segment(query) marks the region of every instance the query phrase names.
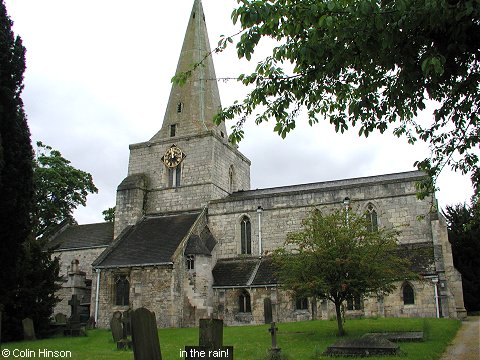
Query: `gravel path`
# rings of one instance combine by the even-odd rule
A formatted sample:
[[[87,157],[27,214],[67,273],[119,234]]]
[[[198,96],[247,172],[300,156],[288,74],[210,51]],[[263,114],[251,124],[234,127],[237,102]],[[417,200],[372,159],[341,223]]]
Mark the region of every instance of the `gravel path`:
[[[480,316],[472,316],[463,321],[460,329],[452,342],[448,347],[440,360],[480,360]]]

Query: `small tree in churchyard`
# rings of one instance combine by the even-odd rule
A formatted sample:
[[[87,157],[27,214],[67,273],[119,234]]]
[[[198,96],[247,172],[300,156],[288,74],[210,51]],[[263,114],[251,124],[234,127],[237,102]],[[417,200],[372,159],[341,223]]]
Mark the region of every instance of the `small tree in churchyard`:
[[[395,282],[419,277],[409,269],[409,261],[398,256],[397,230],[380,228],[373,232],[366,216],[349,211],[335,211],[327,215],[315,209],[303,222],[303,230],[288,234],[284,247],[274,252],[274,260],[278,268],[279,281],[285,288],[291,290],[298,296],[311,296],[332,301],[335,306],[339,337],[344,335],[341,307],[343,302],[356,297],[391,293],[396,287]]]

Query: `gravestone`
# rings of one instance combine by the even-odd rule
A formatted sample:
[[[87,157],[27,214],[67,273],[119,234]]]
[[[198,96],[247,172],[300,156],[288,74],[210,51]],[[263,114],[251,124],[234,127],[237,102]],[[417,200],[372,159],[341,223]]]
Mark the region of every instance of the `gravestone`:
[[[130,337],[131,335],[131,309],[129,309],[123,313],[122,321],[123,325],[124,338]]]
[[[59,325],[63,324],[67,324],[67,318],[65,314],[61,313],[57,313],[55,316],[55,323]]]
[[[265,298],[264,301],[264,318],[265,324],[269,324],[273,322],[272,307],[272,303],[270,298]]]
[[[383,337],[392,342],[420,342],[424,341],[424,335],[423,331],[416,332],[412,332],[408,331],[406,332],[394,332],[372,333],[368,333],[364,335],[367,336],[379,336]]]
[[[30,318],[26,318],[22,320],[23,331],[24,335],[24,340],[36,340],[34,328],[34,324],[32,319]]]
[[[276,337],[278,329],[275,325],[275,322],[272,322],[270,327],[268,330],[271,334],[271,349],[268,351],[274,356],[271,356],[275,358],[279,357],[280,351],[281,353],[281,348],[278,348],[277,343],[277,339]]]
[[[233,346],[223,346],[223,320],[217,319],[199,319],[199,346],[185,346],[185,350],[182,355],[183,358],[187,359],[222,359],[233,360]]]
[[[160,360],[162,359],[159,339],[158,336],[155,314],[144,308],[135,309],[131,314],[131,322],[132,338],[134,357],[135,360]]]
[[[69,336],[75,336],[86,335],[82,328],[80,321],[80,302],[75,293],[68,302],[71,308],[71,315],[67,323],[67,327],[64,331],[64,335]]]
[[[115,311],[111,319],[110,324],[110,328],[112,332],[113,342],[117,343],[124,338],[123,335],[122,317],[122,313],[119,311]]]
[[[364,335],[362,338],[343,339],[328,347],[324,354],[332,356],[372,356],[393,355],[397,355],[400,351],[399,346],[381,336],[371,335]]]

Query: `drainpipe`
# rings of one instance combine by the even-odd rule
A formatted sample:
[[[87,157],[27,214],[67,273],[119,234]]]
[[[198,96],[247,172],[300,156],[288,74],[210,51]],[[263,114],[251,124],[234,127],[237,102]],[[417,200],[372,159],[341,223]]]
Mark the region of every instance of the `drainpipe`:
[[[260,206],[259,205],[257,209],[258,219],[258,234],[259,252],[259,256],[261,259],[263,250],[262,249],[262,242],[261,223],[261,215],[263,211],[263,208]]]
[[[95,323],[97,326],[98,328],[98,316],[99,298],[100,279],[100,274],[101,270],[97,268],[96,270],[97,276],[96,286],[95,305],[95,313],[94,317],[95,319]]]
[[[438,278],[433,278],[432,281],[434,285],[434,292],[436,311],[436,317],[439,318],[440,316],[439,309],[439,305],[438,288]]]

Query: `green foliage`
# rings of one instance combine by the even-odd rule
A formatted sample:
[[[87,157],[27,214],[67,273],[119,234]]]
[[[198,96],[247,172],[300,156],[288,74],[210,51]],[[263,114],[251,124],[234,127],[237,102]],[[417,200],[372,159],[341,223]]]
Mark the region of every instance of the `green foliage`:
[[[18,268],[17,272],[19,276],[18,287],[15,296],[16,316],[21,329],[21,320],[28,317],[33,320],[37,337],[42,338],[50,335],[50,319],[53,314],[53,309],[59,300],[54,293],[61,288],[59,273],[60,267],[58,258],[52,259],[52,250],[47,250],[46,243],[44,239],[37,240],[32,237],[24,245],[24,250],[21,258],[18,264]],[[17,338],[22,336],[23,332],[19,331]]]
[[[15,295],[18,283],[17,264],[22,254],[22,246],[31,232],[31,214],[33,202],[32,159],[32,150],[29,131],[21,97],[21,93],[23,89],[23,75],[25,68],[25,49],[19,36],[15,38],[11,29],[12,23],[7,13],[3,0],[0,0],[0,230],[0,303],[6,307],[2,322],[2,340],[6,337],[14,325],[12,318],[15,312]]]
[[[70,161],[64,158],[59,151],[55,150],[41,142],[37,142],[37,151],[33,166],[34,170],[35,194],[36,209],[35,216],[35,232],[37,237],[43,235],[48,228],[53,225],[58,224],[67,218],[71,218],[73,211],[79,205],[86,206],[87,194],[99,192],[95,186],[91,175],[70,165]]]
[[[286,289],[290,289],[298,296],[313,296],[331,301],[335,304],[339,334],[343,335],[342,315],[340,310],[343,302],[350,298],[361,296],[373,296],[390,293],[396,288],[395,282],[406,279],[418,278],[418,275],[410,271],[408,261],[399,257],[397,251],[397,231],[380,228],[377,232],[368,230],[368,221],[364,215],[351,212],[336,211],[329,214],[323,214],[317,210],[311,213],[303,222],[303,229],[298,232],[288,234],[284,247],[274,251],[274,260],[279,268],[278,274],[280,282]]]
[[[413,144],[420,139],[430,144],[431,158],[416,162],[416,166],[435,178],[446,165],[457,171],[470,174],[475,187],[480,183],[480,172],[478,165],[480,91],[478,85],[480,78],[480,2],[476,0],[394,0],[390,1],[356,0],[238,0],[239,6],[232,12],[232,21],[241,25],[241,35],[236,44],[238,56],[250,60],[261,39],[266,37],[276,40],[277,44],[269,55],[259,62],[254,72],[240,75],[237,81],[254,87],[244,100],[224,109],[216,118],[217,123],[225,120],[238,119],[230,138],[232,142],[239,142],[244,136],[242,127],[248,117],[255,116],[256,124],[272,119],[276,120],[275,130],[282,138],[295,128],[295,122],[301,111],[305,112],[310,126],[326,118],[341,134],[357,124],[360,136],[368,137],[374,130],[383,133],[390,127],[397,136],[406,136],[408,142]],[[425,106],[427,100],[434,100],[439,105],[430,123],[418,123],[416,117]],[[423,194],[433,188],[424,183]],[[220,49],[229,43],[224,38]]]
[[[103,211],[102,212],[103,217],[104,215],[104,220],[108,222],[114,222],[115,218],[115,206],[113,207],[111,207]]]
[[[480,204],[475,196],[470,207],[465,204],[459,204],[452,206],[447,206],[444,212],[448,225],[449,231],[449,238],[452,248],[452,253],[455,267],[459,270],[462,275],[463,292],[465,307],[468,312],[480,311],[480,260],[479,256],[480,252]]]

